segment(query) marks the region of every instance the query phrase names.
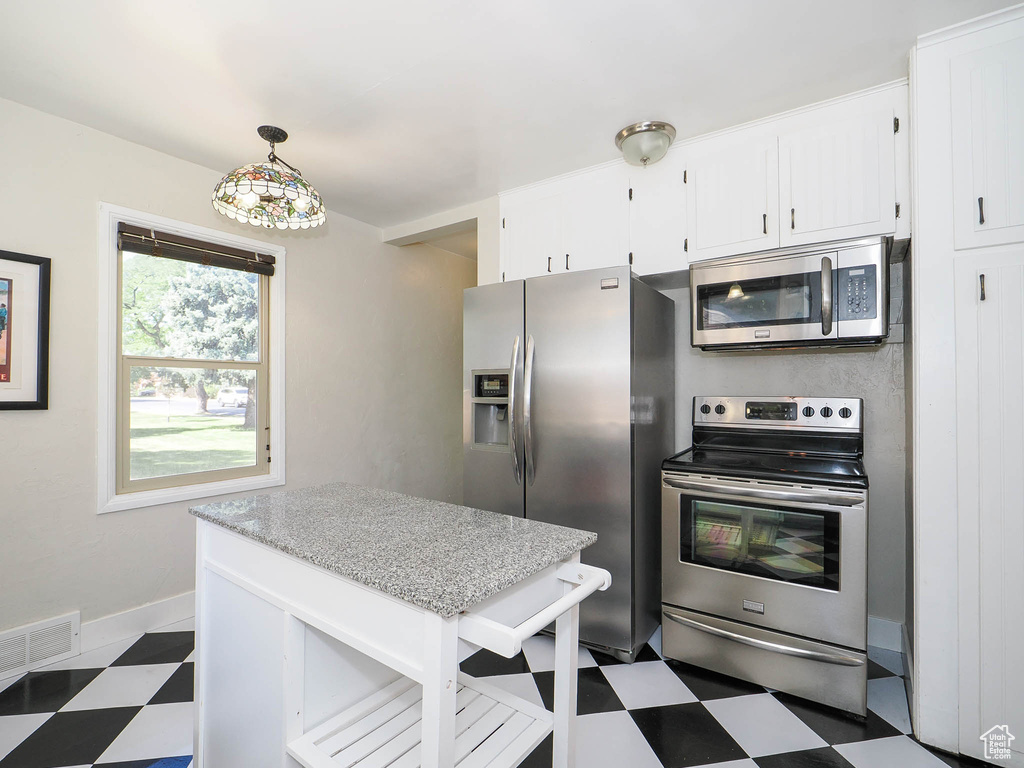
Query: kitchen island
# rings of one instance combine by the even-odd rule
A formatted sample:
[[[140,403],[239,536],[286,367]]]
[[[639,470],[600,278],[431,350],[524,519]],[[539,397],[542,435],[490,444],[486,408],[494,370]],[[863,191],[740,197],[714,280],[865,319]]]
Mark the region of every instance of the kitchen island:
[[[579,564],[579,551],[596,540],[596,534],[374,489],[340,483],[193,507],[197,524],[195,767],[266,766],[422,766],[429,768],[517,765],[552,730],[555,766],[573,766],[579,601],[611,583],[607,572]],[[519,652],[523,640],[556,620],[555,715],[458,671],[459,661],[483,646],[510,658]]]

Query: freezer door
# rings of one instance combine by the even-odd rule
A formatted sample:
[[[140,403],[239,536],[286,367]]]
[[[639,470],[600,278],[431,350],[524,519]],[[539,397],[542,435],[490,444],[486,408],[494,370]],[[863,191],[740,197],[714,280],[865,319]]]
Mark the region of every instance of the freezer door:
[[[582,561],[608,570],[614,579],[609,591],[594,594],[580,605],[580,637],[583,642],[629,651],[632,637],[631,520],[631,372],[630,271],[627,266],[526,279],[527,344],[528,348],[524,385],[527,518],[598,532],[598,543],[582,551]]]
[[[521,435],[521,400],[524,351],[524,282],[520,280],[471,288],[464,291],[464,348],[463,352],[464,446],[464,505],[521,517],[524,513],[523,447]],[[487,381],[487,387],[480,387],[480,380]]]

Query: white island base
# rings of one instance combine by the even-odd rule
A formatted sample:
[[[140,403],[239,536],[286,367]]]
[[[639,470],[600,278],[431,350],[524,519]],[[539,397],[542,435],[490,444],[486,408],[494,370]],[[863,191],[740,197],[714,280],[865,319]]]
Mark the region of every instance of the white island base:
[[[580,564],[578,552],[449,618],[381,592],[209,522],[198,520],[197,552],[195,768],[337,767],[509,768],[519,764],[552,730],[554,768],[574,767],[579,601],[610,583],[608,572]],[[523,640],[556,620],[555,714],[458,671],[459,662],[482,646],[509,658],[519,652]]]

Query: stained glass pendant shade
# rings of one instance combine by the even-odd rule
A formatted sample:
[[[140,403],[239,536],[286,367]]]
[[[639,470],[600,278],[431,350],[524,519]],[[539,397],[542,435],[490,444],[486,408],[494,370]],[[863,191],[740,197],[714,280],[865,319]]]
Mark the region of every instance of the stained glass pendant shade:
[[[270,229],[305,229],[317,226],[325,222],[325,212],[322,197],[301,175],[299,171],[276,156],[274,144],[284,142],[288,135],[284,130],[273,126],[260,126],[257,133],[271,145],[267,161],[243,166],[234,170],[223,178],[213,192],[212,203],[215,210],[235,220]]]

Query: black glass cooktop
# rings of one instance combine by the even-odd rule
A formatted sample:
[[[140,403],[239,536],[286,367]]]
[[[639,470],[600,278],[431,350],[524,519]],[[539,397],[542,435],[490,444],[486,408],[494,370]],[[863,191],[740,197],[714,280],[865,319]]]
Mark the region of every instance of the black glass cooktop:
[[[708,474],[756,479],[831,485],[848,487],[867,488],[868,482],[863,462],[858,458],[850,456],[833,456],[803,453],[798,451],[745,451],[737,449],[716,449],[696,446],[663,461],[662,468],[667,471]]]

